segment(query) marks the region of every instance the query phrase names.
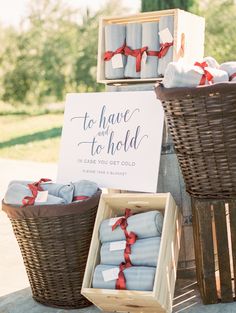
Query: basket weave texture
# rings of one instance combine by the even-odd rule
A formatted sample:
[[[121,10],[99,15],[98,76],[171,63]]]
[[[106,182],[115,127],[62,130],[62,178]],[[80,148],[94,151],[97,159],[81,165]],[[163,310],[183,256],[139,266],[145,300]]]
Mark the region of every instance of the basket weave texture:
[[[49,209],[52,208],[52,217],[49,210],[47,216],[27,217],[27,213],[23,218],[18,216],[19,207],[10,206],[3,203],[3,209],[8,215],[11,221],[14,232],[20,248],[31,287],[33,296],[36,301],[49,306],[69,309],[86,307],[92,304],[80,294],[93,229],[99,200],[101,192],[100,191],[90,199],[81,202],[64,205],[59,205],[47,206]],[[40,213],[40,206],[29,206],[25,211],[31,212],[36,208]],[[57,207],[65,213],[56,216]],[[41,206],[42,210],[46,209]]]
[[[165,113],[167,124],[174,143],[175,148],[185,181],[187,191],[193,196],[199,198],[236,198],[236,82],[228,82],[216,84],[209,86],[201,86],[194,88],[165,88],[160,84],[155,87],[157,98],[161,100]]]

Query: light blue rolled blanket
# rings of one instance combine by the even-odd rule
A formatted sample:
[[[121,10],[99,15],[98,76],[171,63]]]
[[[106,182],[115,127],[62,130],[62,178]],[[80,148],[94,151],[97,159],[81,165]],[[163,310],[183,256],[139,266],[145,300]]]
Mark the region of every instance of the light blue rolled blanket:
[[[157,22],[148,22],[142,24],[142,47],[148,46],[148,50],[155,51],[159,51],[160,47],[159,37],[158,35],[159,27],[159,23]],[[141,78],[149,78],[158,77],[158,60],[159,60],[157,56],[147,56],[146,62],[143,62],[144,58],[143,58],[141,66]]]
[[[30,189],[26,186],[22,184],[16,183],[12,183],[8,188],[6,193],[4,197],[4,201],[6,204],[17,205],[22,205],[22,200],[27,196],[32,197],[32,193]],[[35,202],[35,205],[56,204],[64,204],[67,202],[62,198],[58,197],[48,194],[46,202]]]
[[[168,64],[173,61],[173,46],[171,46],[165,56],[159,59],[158,68],[158,74],[160,75],[164,75]],[[159,25],[159,31],[161,31],[167,28],[174,38],[173,33],[174,35],[174,17],[172,16],[164,16],[160,18]],[[163,42],[160,38],[160,43],[166,43],[164,42]]]
[[[229,61],[231,62],[226,62],[221,64],[220,67],[220,69],[227,72],[229,76],[230,81],[236,81],[236,61]]]
[[[138,23],[128,23],[126,27],[126,44],[129,48],[133,50],[137,49],[141,49],[142,45],[142,24]],[[136,57],[129,55],[127,58],[127,62],[125,68],[125,72],[124,74],[126,78],[140,78],[140,72],[136,72]]]
[[[185,87],[197,87],[200,83],[203,73],[202,69],[198,66],[191,65],[180,62],[172,62],[168,64],[163,81],[164,88]],[[206,68],[213,76],[213,82],[216,83],[228,81],[228,76],[227,72],[214,68],[208,66]],[[207,79],[205,85],[209,84]]]
[[[106,25],[105,28],[105,51],[109,51],[114,52],[119,48],[123,46],[125,42],[126,32],[126,26],[124,25],[110,24],[112,25]],[[112,60],[104,61],[105,65],[105,78],[108,79],[116,79],[123,78],[124,76],[124,71],[126,63],[126,57],[123,53],[122,55],[123,67],[119,68],[113,68],[112,64]]]
[[[150,211],[143,213],[136,214],[131,216],[127,219],[128,224],[127,231],[130,232],[134,232],[138,237],[140,239],[152,237],[161,236],[163,223],[163,217],[162,213],[156,210],[157,211]],[[125,240],[125,235],[123,230],[119,226],[112,232],[112,226],[108,224],[110,223],[110,219],[102,221],[100,228],[100,240],[102,243],[112,241]]]
[[[87,180],[82,180],[71,184],[74,186],[74,192],[73,201],[75,202],[80,201],[82,200],[76,200],[76,197],[79,196],[91,197],[92,196],[96,193],[98,189],[98,185],[95,183],[91,181]]]
[[[204,61],[209,65],[207,66],[214,68],[219,69],[220,66],[218,62],[212,57],[210,56],[206,56],[208,57],[204,57],[203,60]]]
[[[133,266],[124,270],[124,274],[126,281],[126,289],[128,290],[145,291],[152,291],[153,289],[154,281],[156,270],[156,268],[150,267],[137,267]],[[92,285],[93,288],[110,289],[115,289],[116,284],[116,280],[106,281],[105,283],[102,272],[111,269],[115,267],[111,265],[98,265],[95,269]]]
[[[156,267],[160,248],[161,237],[152,237],[150,238],[137,240],[131,247],[131,251],[130,258],[132,264],[136,266],[147,266]],[[118,265],[122,262],[125,262],[124,257],[124,250],[117,250],[111,251],[112,244],[117,242],[107,242],[102,244],[101,249],[101,264]]]

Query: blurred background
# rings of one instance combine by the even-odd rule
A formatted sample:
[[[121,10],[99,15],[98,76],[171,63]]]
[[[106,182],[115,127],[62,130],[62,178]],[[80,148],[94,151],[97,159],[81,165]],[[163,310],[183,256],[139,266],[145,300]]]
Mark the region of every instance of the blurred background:
[[[104,86],[96,83],[97,43],[98,35],[98,20],[101,15],[115,15],[173,8],[180,8],[205,17],[206,25],[205,55],[210,55],[216,58],[218,62],[236,60],[236,43],[235,39],[236,19],[236,0],[127,0],[123,1],[111,0],[95,0],[91,1],[79,0],[0,0],[0,146],[0,158],[20,159],[47,162],[58,162],[59,145],[63,119],[63,111],[65,95],[69,92],[88,92],[104,90]]]

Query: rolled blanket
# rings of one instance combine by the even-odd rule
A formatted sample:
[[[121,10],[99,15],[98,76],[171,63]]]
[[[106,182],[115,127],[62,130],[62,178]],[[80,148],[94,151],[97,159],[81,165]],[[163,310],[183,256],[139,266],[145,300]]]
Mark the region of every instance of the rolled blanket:
[[[97,192],[98,188],[97,184],[91,181],[86,180],[82,180],[71,184],[74,186],[74,192],[73,201],[81,201],[92,196]]]
[[[10,184],[4,197],[4,201],[6,204],[17,205],[23,205],[22,200],[26,197],[32,197],[32,193],[30,189],[26,186],[22,184],[15,183],[11,183],[13,184]],[[64,199],[51,195],[48,194],[46,202],[36,202],[35,200],[35,205],[55,204],[65,204],[66,202]]]
[[[126,281],[126,290],[148,291],[152,291],[153,289],[156,268],[150,267],[137,267],[133,266],[124,270],[124,274]],[[104,278],[102,272],[108,270],[112,269],[115,267],[111,265],[99,265],[95,268],[92,285],[93,288],[110,289],[116,289],[116,279],[108,281],[104,281]]]
[[[184,64],[181,62],[172,62],[168,64],[163,81],[163,86],[167,88],[180,87],[195,87],[201,84],[202,78],[204,78],[205,83],[203,84],[208,85],[209,83],[208,79],[204,76],[204,72],[199,66],[195,66]],[[211,74],[213,78],[212,82],[217,83],[221,82],[228,81],[228,74],[224,71],[213,68],[207,67],[205,69]]]
[[[106,25],[105,28],[105,51],[108,52],[114,52],[125,44],[126,30],[126,26],[124,25],[110,24],[112,25]],[[124,76],[124,72],[126,61],[126,57],[123,53],[122,55],[123,67],[117,68],[113,68],[112,63],[112,58],[106,61],[104,61],[105,65],[105,77],[108,79],[116,79],[123,78]]]
[[[157,211],[148,211],[150,212],[141,213],[130,216],[127,220],[128,225],[127,230],[129,232],[133,232],[137,235],[139,239],[151,237],[161,236],[163,223],[163,216],[161,212]],[[112,230],[111,220],[107,219],[102,222],[100,226],[100,240],[102,243],[106,242],[122,240],[126,240],[124,232],[119,226],[113,231]]]
[[[207,66],[214,68],[219,69],[220,65],[219,64],[213,57],[209,56],[207,57],[206,57],[202,60],[204,61],[209,65]]]
[[[159,23],[157,22],[150,22],[146,23],[142,23],[142,47],[148,46],[148,51],[154,51],[158,52],[160,48],[159,36],[158,35],[159,27]],[[158,60],[159,60],[157,56],[147,56],[146,62],[142,61],[141,68],[141,78],[150,78],[157,77],[158,75]]]
[[[173,61],[173,46],[170,46],[165,56],[159,59],[158,68],[158,74],[160,75],[164,75],[166,69],[168,64]],[[172,35],[173,37],[174,31],[174,17],[172,16],[164,16],[160,18],[159,27],[159,32],[162,31],[167,28]],[[161,44],[165,44],[167,42],[163,42],[163,41],[160,37],[160,42]]]
[[[232,61],[223,63],[220,65],[220,69],[227,72],[229,76],[229,80],[232,81],[236,81],[236,61]]]
[[[41,186],[43,190],[48,191],[50,195],[57,197],[62,198],[65,200],[65,203],[71,203],[72,201],[76,183],[74,184],[71,183],[66,185],[48,182],[44,182],[39,185]],[[34,182],[30,181],[21,181],[15,180],[10,182],[9,186],[13,184],[21,184],[25,186]]]
[[[161,237],[152,237],[150,238],[137,240],[131,247],[131,253],[129,256],[132,264],[136,266],[146,266],[157,267],[157,260],[159,253]],[[111,250],[112,244],[117,242],[107,242],[102,244],[101,249],[101,264],[118,265],[122,262],[125,262],[124,255],[124,249],[120,250]]]
[[[126,27],[126,44],[131,50],[141,49],[142,45],[142,24],[138,23],[128,23]],[[128,55],[124,74],[126,78],[139,78],[140,76],[140,71],[136,71],[136,65],[137,57],[130,55]],[[141,62],[141,57],[140,60]]]

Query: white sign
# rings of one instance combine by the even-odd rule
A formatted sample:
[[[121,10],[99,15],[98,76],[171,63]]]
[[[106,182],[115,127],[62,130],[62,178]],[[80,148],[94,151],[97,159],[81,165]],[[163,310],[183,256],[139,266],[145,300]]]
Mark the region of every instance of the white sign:
[[[164,113],[160,101],[156,99],[154,91],[139,91],[135,92],[115,92],[93,93],[68,94],[66,99],[59,165],[57,182],[62,183],[66,183],[83,179],[94,181],[101,187],[129,190],[133,191],[156,192],[161,149]]]

